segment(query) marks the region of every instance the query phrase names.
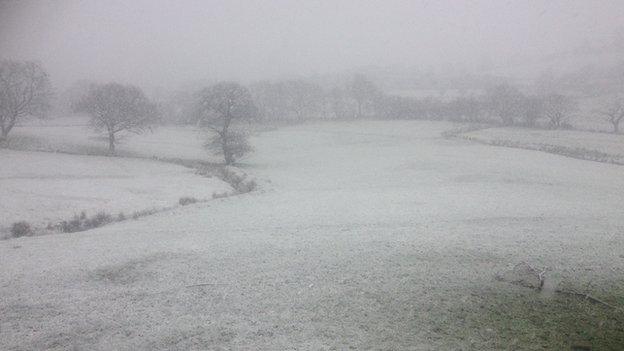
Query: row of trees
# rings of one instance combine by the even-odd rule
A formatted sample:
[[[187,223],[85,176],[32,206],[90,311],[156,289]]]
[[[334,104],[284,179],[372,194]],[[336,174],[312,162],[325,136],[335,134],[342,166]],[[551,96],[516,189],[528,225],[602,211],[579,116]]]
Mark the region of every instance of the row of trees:
[[[543,127],[557,129],[570,127],[568,120],[578,109],[575,99],[566,95],[555,93],[553,85],[536,82],[536,88],[532,94],[526,94],[516,86],[508,84],[495,85],[477,94],[468,95],[464,94],[451,99],[433,98],[433,97],[421,98],[385,94],[371,81],[362,75],[355,75],[352,79],[327,87],[310,80],[303,79],[259,82],[250,85],[249,90],[252,100],[257,108],[257,121],[289,121],[293,122],[318,119],[350,119],[367,118],[390,119],[421,119],[497,123],[508,126]],[[202,124],[202,119],[196,112],[197,97],[199,88],[178,91],[159,100],[159,106],[166,121],[185,124]],[[611,123],[614,132],[619,132],[619,124],[624,118],[624,99],[620,98],[600,103],[600,109],[595,109],[594,113],[605,116],[605,120]]]
[[[329,88],[325,88],[318,84],[311,81],[301,79],[270,82],[266,81],[254,84],[250,87],[254,100],[257,104],[262,118],[268,120],[282,120],[299,121],[309,119],[335,119],[366,118],[375,116],[375,104],[383,94],[377,86],[363,75],[358,74],[344,84]]]
[[[561,94],[553,93],[549,93],[541,95],[525,95],[516,87],[507,84],[497,86],[490,90],[485,97],[485,101],[489,109],[489,113],[499,118],[504,125],[522,125],[530,127],[535,127],[539,120],[545,119],[548,123],[548,127],[555,129],[563,128],[567,126],[567,120],[577,107],[576,102],[571,98]]]
[[[265,81],[253,84],[249,87],[252,99],[257,108],[257,115],[261,121],[299,121],[319,119],[356,119],[367,118],[390,119],[418,119],[467,121],[472,122],[496,122],[509,126],[520,125],[530,127],[535,127],[541,124],[554,129],[568,127],[567,120],[577,107],[574,99],[558,93],[525,94],[513,85],[503,84],[492,87],[481,95],[461,96],[448,100],[390,95],[384,93],[371,81],[362,75],[356,75],[344,84],[327,88],[308,80]],[[197,94],[177,92],[174,98],[164,104],[170,112],[176,111],[180,116],[173,119],[178,122],[196,124],[202,120],[192,113]],[[614,113],[618,111],[608,110]]]
[[[192,109],[193,114],[203,127],[211,132],[205,146],[209,149],[223,155],[226,164],[232,164],[251,149],[244,132],[239,130],[240,122],[254,118],[257,114],[257,109],[247,88],[232,82],[221,82],[201,90],[196,94]],[[116,135],[121,132],[141,133],[150,128],[159,120],[160,111],[156,104],[149,100],[141,90],[134,86],[115,83],[106,84],[92,84],[89,89],[74,105],[74,111],[85,113],[91,116],[92,125],[98,130],[105,131],[108,137],[109,153],[115,154]]]
[[[294,80],[255,83],[248,88],[234,82],[222,82],[191,92],[175,95],[167,101],[157,104],[150,100],[140,88],[131,85],[82,83],[71,104],[74,111],[88,114],[95,129],[105,132],[108,138],[109,153],[114,155],[119,133],[126,132],[141,133],[162,119],[163,115],[177,115],[176,121],[183,123],[191,122],[211,131],[206,147],[223,155],[226,164],[231,164],[251,149],[241,124],[250,120],[287,120],[298,121],[323,118],[345,119],[366,118],[393,119],[447,119],[472,122],[497,122],[509,126],[520,125],[530,127],[542,125],[552,128],[565,128],[567,119],[578,108],[573,98],[555,93],[525,94],[516,87],[508,84],[498,85],[477,96],[463,96],[448,100],[396,96],[384,94],[373,82],[361,75],[357,75],[343,85],[325,89],[312,81]],[[25,116],[43,116],[51,107],[52,90],[48,74],[35,62],[0,61],[0,142],[4,141],[19,119]],[[624,99],[614,99],[595,112],[605,115],[616,133],[624,117]]]
[[[159,121],[161,114],[160,108],[146,96],[142,90],[136,86],[113,83],[102,84],[92,83],[72,102],[72,110],[90,115],[92,125],[96,130],[105,132],[107,136],[109,154],[114,155],[119,133],[126,132],[140,133],[150,128]],[[257,115],[257,109],[247,88],[235,83],[223,82],[201,90],[196,94],[193,104],[193,114],[201,121],[201,125],[213,132],[205,146],[211,149],[222,153],[226,164],[230,164],[251,149],[247,141],[244,133],[235,130],[235,125],[240,121],[253,118]],[[0,142],[5,142],[10,132],[21,118],[28,116],[44,116],[51,108],[52,89],[48,74],[37,63],[2,60],[0,66]]]
[[[376,116],[380,118],[395,119],[426,119],[439,120],[446,119],[455,121],[497,123],[507,126],[520,126],[533,128],[542,126],[553,129],[570,128],[569,118],[578,111],[577,101],[572,97],[554,92],[534,94],[525,94],[515,86],[507,84],[501,84],[488,89],[485,93],[480,95],[462,96],[446,101],[430,98],[415,98],[381,95],[375,102]],[[621,123],[624,119],[624,97],[618,96],[601,102],[593,112],[604,117],[611,124],[613,133],[619,133]]]
[[[357,75],[342,84],[338,84],[328,88],[312,80],[298,79],[271,81],[262,81],[250,84],[248,88],[254,103],[257,108],[257,117],[259,121],[278,121],[293,122],[318,119],[342,119],[369,118],[375,116],[374,103],[382,93],[373,83],[361,75]],[[195,124],[200,123],[194,107],[196,103],[198,91],[202,88],[193,87],[179,90],[161,97],[159,101],[165,113],[167,122],[178,124]]]

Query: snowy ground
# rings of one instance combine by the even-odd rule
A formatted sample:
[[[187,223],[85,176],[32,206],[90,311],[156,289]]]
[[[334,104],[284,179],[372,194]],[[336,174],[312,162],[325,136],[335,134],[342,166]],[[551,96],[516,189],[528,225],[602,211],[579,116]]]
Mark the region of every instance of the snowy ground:
[[[49,223],[58,223],[84,211],[90,216],[102,210],[115,216],[121,211],[128,217],[135,211],[164,208],[176,205],[180,197],[187,196],[199,199],[210,199],[213,193],[232,192],[231,186],[216,178],[209,178],[196,175],[192,169],[152,160],[73,155],[39,152],[17,151],[0,149],[0,179],[0,211],[2,215],[0,226],[5,231],[13,222],[26,221],[41,228]]]
[[[474,329],[465,322],[483,313],[478,306],[488,290],[522,294],[518,287],[494,280],[495,274],[523,261],[550,268],[549,275],[581,284],[621,280],[624,264],[623,167],[579,160],[527,150],[494,147],[439,137],[449,124],[429,122],[364,122],[360,123],[328,123],[286,128],[264,133],[252,141],[258,151],[246,162],[246,171],[271,182],[259,191],[80,233],[23,238],[0,242],[0,348],[12,350],[42,349],[139,350],[279,350],[286,349],[315,350],[374,349],[399,350],[527,348],[503,337],[492,326]]]
[[[567,130],[547,130],[520,128],[489,128],[465,133],[461,136],[491,144],[508,144],[527,147],[527,148],[538,149],[546,145],[571,149],[586,150],[590,152],[594,151],[604,155],[617,163],[624,164],[624,135],[620,134],[589,132],[590,131]]]
[[[100,133],[95,132],[84,118],[73,117],[48,120],[34,120],[17,127],[11,132],[9,142],[11,148],[20,150],[49,151],[96,155],[107,155],[108,140]],[[192,127],[162,126],[138,135],[131,133],[119,133],[118,139],[117,153],[122,156],[172,158],[218,162],[217,158],[210,156],[202,146],[206,139],[206,135]]]

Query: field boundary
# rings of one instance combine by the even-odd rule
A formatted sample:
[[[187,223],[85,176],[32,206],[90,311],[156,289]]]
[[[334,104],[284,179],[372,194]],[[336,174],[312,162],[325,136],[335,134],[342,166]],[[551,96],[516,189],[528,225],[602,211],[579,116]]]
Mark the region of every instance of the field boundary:
[[[77,156],[100,157],[113,157],[127,159],[149,160],[157,162],[173,164],[189,168],[194,170],[196,175],[203,177],[215,177],[229,185],[234,191],[222,193],[213,193],[212,198],[201,200],[196,200],[189,204],[205,203],[215,200],[240,195],[251,192],[257,189],[257,183],[255,179],[239,168],[234,166],[227,166],[222,164],[195,159],[191,159],[142,156],[135,155],[131,156],[119,155],[121,156],[110,156],[98,154],[89,154],[67,151],[57,151],[46,149],[36,150],[5,147],[11,151],[56,153]],[[188,205],[188,204],[179,204],[158,208],[153,207],[135,211],[131,216],[126,217],[114,216],[105,212],[99,213],[109,216],[110,220],[102,221],[101,225],[93,226],[88,226],[79,230],[73,230],[69,232],[80,232],[132,219],[136,220],[140,218],[160,213],[171,211]],[[71,223],[72,219],[64,219],[54,224],[50,224],[46,227],[32,228],[32,232],[28,236],[35,236],[62,233],[67,232],[60,229],[64,223]],[[13,225],[9,223],[7,227],[0,227],[0,240],[5,240],[17,238],[11,234],[10,228]],[[74,219],[79,217],[79,214],[74,214]]]
[[[464,134],[471,132],[484,129],[495,128],[493,127],[486,127],[468,126],[465,128],[458,128],[442,133],[443,137],[450,138],[456,138],[485,145],[501,147],[515,148],[548,153],[566,157],[588,161],[619,165],[624,165],[624,155],[611,154],[589,148],[579,147],[572,147],[561,145],[557,145],[545,143],[536,143],[524,142],[500,139],[489,140],[474,136]]]

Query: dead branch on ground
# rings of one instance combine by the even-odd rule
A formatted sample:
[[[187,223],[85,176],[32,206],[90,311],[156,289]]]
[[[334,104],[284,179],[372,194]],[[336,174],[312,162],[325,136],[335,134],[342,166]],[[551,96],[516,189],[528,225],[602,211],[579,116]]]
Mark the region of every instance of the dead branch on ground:
[[[537,292],[542,291],[545,283],[547,268],[542,269],[538,269],[526,262],[523,261],[514,266],[514,271],[517,271],[520,266],[526,268],[525,272],[533,275],[537,280],[537,285],[533,286],[533,284],[528,284],[524,279],[514,280],[505,279],[503,275],[497,274],[496,276],[497,280],[505,281],[511,284],[518,285],[536,290]],[[616,310],[620,310],[621,308],[610,304],[593,296],[586,292],[579,292],[577,291],[557,288],[552,291],[558,294],[579,297],[585,300]]]

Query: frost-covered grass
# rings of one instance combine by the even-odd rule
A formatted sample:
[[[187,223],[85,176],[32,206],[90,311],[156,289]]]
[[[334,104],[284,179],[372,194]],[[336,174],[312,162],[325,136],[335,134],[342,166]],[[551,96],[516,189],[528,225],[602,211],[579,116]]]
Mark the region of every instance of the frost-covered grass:
[[[450,326],[449,334],[461,335],[472,348],[479,349],[570,350],[572,345],[590,347],[594,350],[620,350],[624,344],[624,314],[619,310],[595,303],[581,297],[558,294],[554,295],[541,294],[529,289],[517,289],[504,284],[499,284],[481,289],[464,301],[463,305],[453,307],[449,318],[463,321],[461,324],[443,321],[438,321],[440,329]],[[621,279],[602,285],[589,281],[593,296],[597,298],[624,306],[624,283]],[[587,286],[576,286],[579,291],[587,290]]]
[[[624,164],[624,135],[616,134],[569,130],[544,130],[520,128],[488,128],[461,134],[460,136],[467,139],[493,145],[515,147],[548,152],[581,159],[620,164]]]
[[[0,158],[0,205],[1,218],[0,227],[8,228],[13,222],[24,221],[38,227],[45,227],[49,223],[55,224],[83,211],[90,216],[100,211],[116,214],[120,212],[131,213],[148,208],[161,208],[176,205],[180,197],[191,196],[201,199],[211,199],[213,193],[230,192],[234,190],[227,184],[215,177],[210,178],[198,175],[191,169],[177,165],[142,159],[99,157],[37,152],[29,152],[0,149]]]
[[[447,350],[568,349],[570,341],[588,341],[607,350],[622,337],[621,325],[599,319],[614,315],[584,301],[543,296],[534,291],[495,280],[496,275],[523,261],[548,269],[547,279],[554,284],[567,284],[619,305],[624,265],[624,219],[621,208],[624,186],[621,166],[585,161],[519,149],[494,147],[440,136],[451,124],[399,121],[395,122],[324,123],[290,127],[267,132],[251,139],[257,151],[246,161],[245,172],[271,181],[260,191],[210,202],[210,206],[185,206],[172,211],[80,233],[21,238],[0,242],[0,349],[160,350],[187,349],[319,350],[324,349]]]

